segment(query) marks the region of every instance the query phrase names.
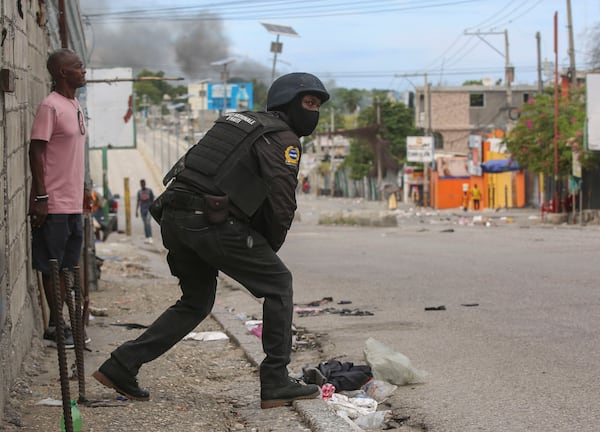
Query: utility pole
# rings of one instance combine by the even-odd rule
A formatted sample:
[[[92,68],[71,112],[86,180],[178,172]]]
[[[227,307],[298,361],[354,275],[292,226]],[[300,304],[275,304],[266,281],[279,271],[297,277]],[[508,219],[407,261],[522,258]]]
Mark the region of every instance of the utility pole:
[[[383,189],[382,188],[383,179],[382,172],[382,155],[381,142],[378,138],[376,141],[377,163],[377,186],[380,193],[380,199],[382,194]],[[378,128],[381,126],[381,107],[380,102],[378,97],[375,98],[376,116],[376,121]]]
[[[424,102],[423,112],[425,116],[424,127],[425,131],[424,133],[426,137],[432,137],[433,133],[432,128],[431,90],[431,85],[428,81],[428,73],[416,73],[414,74],[408,74],[394,75],[397,77],[405,78],[415,89],[417,92],[417,88],[408,77],[411,76],[423,76],[424,80],[423,94]],[[430,190],[429,173],[429,164],[434,162],[432,161],[423,161],[424,168],[423,177],[423,205],[429,205],[429,194]],[[432,139],[432,160],[435,147],[435,144]]]
[[[559,85],[558,58],[558,12],[555,12],[554,17],[554,38],[555,70],[554,101],[554,137],[553,141],[554,145],[554,202],[553,208],[555,212],[559,212],[559,162],[558,158],[559,154],[558,149],[558,138],[559,130],[558,126],[559,112],[559,93],[558,89]]]
[[[509,47],[508,31],[506,30],[504,31],[505,39],[505,74],[507,103],[507,107],[510,108],[512,105],[512,91],[511,84],[514,78],[514,67],[510,66]]]
[[[430,85],[428,81],[428,74],[424,72],[424,94],[425,110],[427,118],[426,124],[427,126],[425,135],[430,138],[432,134],[431,119],[431,98]],[[429,179],[429,165],[431,161],[424,161],[424,170],[423,177],[424,181],[423,188],[423,202],[424,206],[430,206],[429,199],[429,189],[430,184]]]
[[[512,104],[512,94],[511,83],[514,78],[514,67],[510,66],[509,48],[509,44],[508,31],[506,30],[503,32],[471,32],[465,31],[464,34],[467,35],[472,35],[476,36],[485,43],[491,48],[505,58],[505,83],[506,89],[507,107],[510,108]],[[503,53],[497,49],[486,40],[481,35],[504,35],[505,39],[505,53]]]
[[[575,56],[574,41],[573,28],[571,6],[571,0],[566,0],[567,6],[567,15],[568,25],[567,23],[569,42],[569,46],[568,53],[570,61],[569,72],[569,76],[571,85],[574,85],[576,82],[576,75]]]
[[[541,57],[541,36],[540,31],[536,32],[537,48],[537,73],[538,79],[537,77],[538,85],[538,92],[541,93],[543,92],[542,70]]]

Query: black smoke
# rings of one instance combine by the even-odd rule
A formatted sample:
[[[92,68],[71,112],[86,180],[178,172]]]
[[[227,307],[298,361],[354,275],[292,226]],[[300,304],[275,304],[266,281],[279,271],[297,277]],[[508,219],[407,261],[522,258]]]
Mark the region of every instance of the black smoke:
[[[204,79],[221,80],[222,67],[211,65],[213,62],[232,57],[237,59],[228,66],[228,76],[249,80],[254,79],[267,82],[270,77],[270,68],[250,59],[240,59],[232,55],[230,43],[224,30],[223,22],[217,15],[211,15],[209,10],[193,16],[187,16],[185,21],[169,20],[159,20],[145,21],[133,19],[128,21],[115,20],[115,15],[99,18],[91,16],[87,20],[86,16],[101,12],[114,12],[108,0],[81,0],[80,5],[83,18],[88,49],[88,67],[99,68],[122,67],[132,67],[134,75],[145,69],[165,72],[165,76],[182,77],[191,81]]]

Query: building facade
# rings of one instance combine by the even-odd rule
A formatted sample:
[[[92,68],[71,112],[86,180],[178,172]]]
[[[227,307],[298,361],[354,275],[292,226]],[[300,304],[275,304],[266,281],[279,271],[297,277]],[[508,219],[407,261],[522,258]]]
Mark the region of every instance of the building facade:
[[[65,2],[64,21],[59,20],[59,0],[18,2],[6,0],[0,0],[0,12],[3,24],[3,38],[0,47],[1,76],[0,83],[0,119],[2,126],[0,138],[0,200],[2,211],[0,218],[0,361],[3,366],[0,370],[0,410],[4,410],[11,384],[18,374],[24,358],[30,349],[35,334],[41,334],[42,322],[36,276],[31,267],[30,229],[27,216],[29,191],[31,183],[28,155],[30,127],[38,105],[49,92],[50,78],[46,69],[48,53],[64,45],[63,41],[68,41],[68,46],[79,54],[82,59],[87,59],[78,1]]]
[[[415,113],[417,126],[430,131],[436,136],[435,149],[456,153],[467,153],[469,135],[476,133],[484,133],[499,129],[506,130],[510,128],[510,123],[518,119],[518,109],[532,97],[537,91],[537,86],[515,86],[509,89],[503,86],[467,85],[469,86],[430,86],[428,94],[424,94],[424,87],[417,88]]]

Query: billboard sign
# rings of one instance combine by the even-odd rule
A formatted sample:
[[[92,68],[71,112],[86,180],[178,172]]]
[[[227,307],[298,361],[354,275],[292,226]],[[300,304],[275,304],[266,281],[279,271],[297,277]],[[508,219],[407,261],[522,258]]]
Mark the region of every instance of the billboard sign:
[[[222,111],[226,100],[226,107],[223,111],[244,111],[253,109],[253,83],[227,83],[227,91],[225,96],[224,83],[209,83],[207,91],[207,109]]]
[[[468,172],[472,175],[481,176],[482,174],[481,164],[482,160],[482,137],[479,135],[470,135],[468,145],[469,149],[468,162]]]
[[[407,139],[407,162],[413,162],[428,163],[433,160],[433,137],[429,136],[428,137],[422,136],[408,136]]]
[[[87,80],[101,81],[106,80],[105,82],[89,82],[86,87],[86,99],[88,123],[89,148],[97,148],[110,147],[114,148],[134,146],[134,121],[132,114],[133,75],[132,68],[108,68],[104,69],[87,69]],[[115,81],[119,79],[129,81]]]
[[[587,98],[586,96],[587,104],[587,117],[588,139],[588,150],[600,151],[600,74],[588,74],[586,78],[587,82],[586,84]]]

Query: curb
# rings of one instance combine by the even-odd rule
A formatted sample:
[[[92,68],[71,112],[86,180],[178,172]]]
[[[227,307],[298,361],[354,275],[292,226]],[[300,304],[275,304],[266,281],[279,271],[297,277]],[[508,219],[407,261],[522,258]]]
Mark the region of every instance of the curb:
[[[362,430],[360,429],[350,429],[351,427],[344,419],[339,416],[321,399],[313,399],[309,400],[299,400],[294,402],[292,406],[308,427],[310,427],[312,432],[342,431],[349,430]],[[222,326],[226,334],[239,345],[251,363],[258,368],[264,356],[260,340],[255,336],[248,333],[242,322],[233,315],[225,310],[222,306],[215,304],[211,313],[212,317]]]

